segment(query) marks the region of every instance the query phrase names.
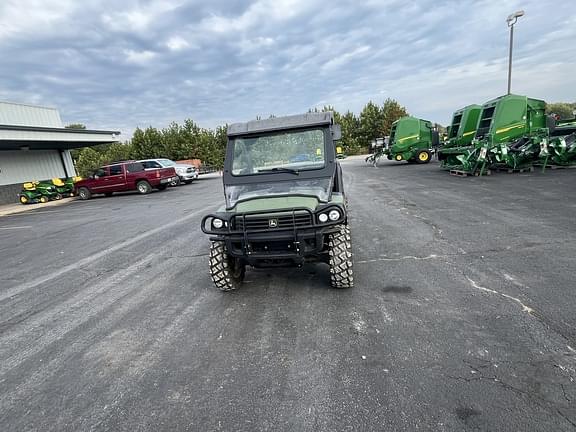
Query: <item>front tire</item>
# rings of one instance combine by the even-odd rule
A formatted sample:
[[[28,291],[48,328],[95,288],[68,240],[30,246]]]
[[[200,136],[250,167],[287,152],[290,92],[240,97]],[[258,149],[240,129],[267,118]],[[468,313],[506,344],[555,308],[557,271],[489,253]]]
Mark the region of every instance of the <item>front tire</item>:
[[[92,195],[89,189],[85,187],[81,187],[78,191],[78,195],[81,200],[87,200],[91,198],[92,196]]]
[[[431,153],[427,150],[422,150],[418,152],[416,156],[416,162],[420,164],[422,164],[429,163],[431,159]]]
[[[225,243],[220,241],[213,241],[211,244],[209,264],[210,273],[212,280],[218,289],[222,291],[233,291],[240,287],[245,275],[245,265],[243,264],[237,259],[228,255],[226,248]]]
[[[341,225],[339,231],[329,235],[329,260],[331,287],[341,289],[352,288],[354,284],[353,277],[353,266],[350,229],[348,225]]]
[[[152,189],[150,184],[146,181],[142,180],[137,183],[137,189],[140,194],[146,194],[150,193]]]

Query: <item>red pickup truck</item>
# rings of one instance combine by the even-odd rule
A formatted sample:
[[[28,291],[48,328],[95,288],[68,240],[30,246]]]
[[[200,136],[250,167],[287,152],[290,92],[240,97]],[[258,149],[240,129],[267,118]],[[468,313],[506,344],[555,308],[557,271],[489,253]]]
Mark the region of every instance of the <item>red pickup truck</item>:
[[[143,164],[135,161],[129,161],[109,165],[98,168],[89,178],[81,180],[75,184],[75,192],[83,200],[90,199],[93,194],[104,194],[110,197],[114,192],[133,191],[137,191],[142,194],[147,194],[154,188],[161,190],[165,190],[170,183],[178,178],[174,168],[162,168],[151,170],[145,170]]]

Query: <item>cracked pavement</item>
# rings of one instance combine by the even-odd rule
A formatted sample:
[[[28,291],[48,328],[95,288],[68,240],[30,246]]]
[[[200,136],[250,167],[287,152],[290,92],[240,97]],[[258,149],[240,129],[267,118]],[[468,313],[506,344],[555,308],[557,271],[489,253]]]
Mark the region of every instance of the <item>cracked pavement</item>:
[[[202,215],[216,209],[223,201],[221,177],[210,176],[190,185],[144,196],[129,194],[61,205],[48,213],[39,210],[1,217],[0,248],[0,423],[2,431],[157,431],[161,430],[216,431],[377,431],[384,430],[427,431],[576,431],[576,304],[574,270],[576,251],[576,169],[474,178],[453,178],[433,164],[420,166],[384,161],[375,169],[358,157],[342,161],[350,205],[356,285],[352,290],[331,290],[326,265],[307,265],[300,269],[248,270],[243,288],[232,294],[220,293],[212,286],[207,269],[208,241],[198,228]]]

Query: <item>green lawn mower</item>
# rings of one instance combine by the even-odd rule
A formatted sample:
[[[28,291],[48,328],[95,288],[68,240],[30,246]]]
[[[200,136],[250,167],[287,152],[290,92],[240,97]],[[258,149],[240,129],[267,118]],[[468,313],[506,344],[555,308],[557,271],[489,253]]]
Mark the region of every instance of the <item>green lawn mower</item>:
[[[34,182],[27,182],[23,184],[23,188],[18,196],[21,204],[39,203],[45,203],[51,200],[58,200],[62,198],[62,195],[57,191],[55,186],[44,182],[32,181]]]
[[[81,177],[72,177],[64,179],[60,178],[53,178],[51,181],[52,185],[56,188],[57,192],[62,195],[62,197],[74,197],[74,183]]]

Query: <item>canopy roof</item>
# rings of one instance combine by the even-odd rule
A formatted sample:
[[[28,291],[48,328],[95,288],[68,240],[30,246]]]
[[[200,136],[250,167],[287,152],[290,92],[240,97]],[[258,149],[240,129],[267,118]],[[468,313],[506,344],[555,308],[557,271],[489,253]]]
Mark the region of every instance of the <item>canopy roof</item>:
[[[14,125],[4,125],[0,124],[0,150],[46,150],[50,149],[63,150],[78,148],[110,143],[118,142],[119,131],[90,130],[80,129],[70,129],[59,127],[46,127]]]

